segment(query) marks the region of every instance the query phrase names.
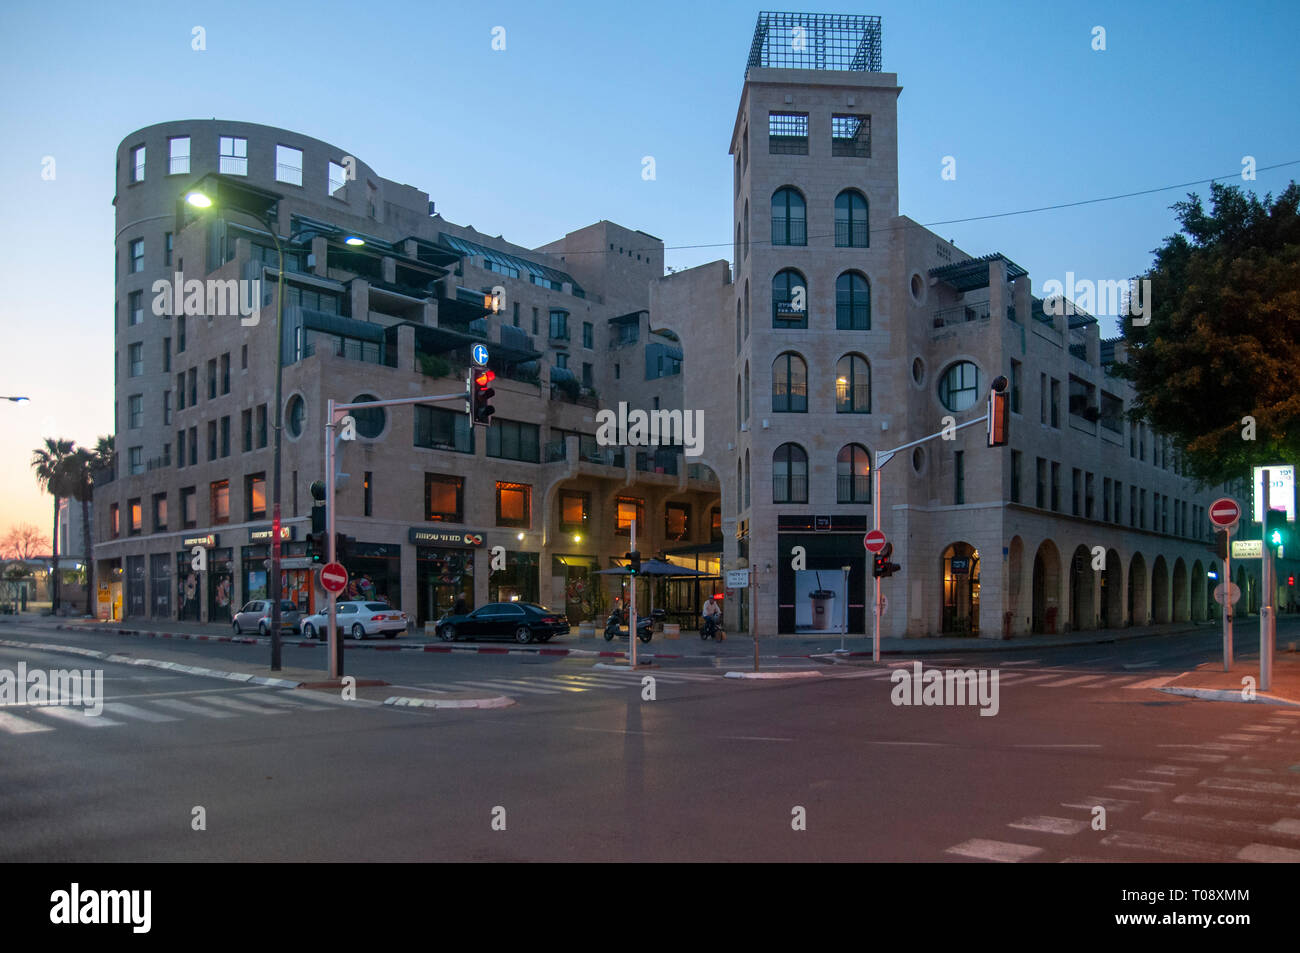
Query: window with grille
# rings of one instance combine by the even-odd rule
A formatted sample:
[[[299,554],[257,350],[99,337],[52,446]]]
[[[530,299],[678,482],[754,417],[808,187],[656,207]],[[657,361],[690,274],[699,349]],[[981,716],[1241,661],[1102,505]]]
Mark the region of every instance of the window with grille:
[[[808,115],[801,113],[774,112],[769,114],[769,154],[808,155]]]
[[[869,158],[871,154],[871,125],[870,116],[846,114],[832,114],[832,156],[843,157]]]

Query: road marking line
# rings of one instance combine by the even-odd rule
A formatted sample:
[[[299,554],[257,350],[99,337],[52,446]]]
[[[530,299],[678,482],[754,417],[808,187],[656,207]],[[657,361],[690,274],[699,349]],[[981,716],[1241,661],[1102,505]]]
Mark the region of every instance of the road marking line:
[[[496,691],[508,690],[530,694],[552,695],[560,694],[560,690],[506,682],[499,683],[468,681],[461,681],[453,684],[460,686],[464,686],[471,689],[490,689]]]
[[[257,696],[259,702],[267,704],[279,705],[291,709],[310,711],[329,710],[327,706],[286,698],[277,694],[268,693]]]
[[[1144,815],[1142,820],[1154,823],[1166,824],[1182,827],[1197,827],[1208,828],[1215,831],[1234,831],[1256,837],[1267,837],[1272,834],[1287,836],[1300,836],[1300,830],[1291,832],[1257,821],[1225,819],[1204,815],[1192,815],[1158,810],[1154,810]]]
[[[1285,818],[1275,822],[1269,826],[1269,830],[1276,833],[1292,836],[1300,836],[1300,819],[1289,818]]]
[[[1300,786],[1275,782],[1254,781],[1242,778],[1206,778],[1199,782],[1199,786],[1224,790],[1248,791],[1263,794],[1282,794],[1295,797],[1300,797]]]
[[[1169,756],[1166,760],[1205,764],[1216,763],[1220,763],[1227,760],[1229,756],[1225,755],[1188,753],[1186,754]]]
[[[52,726],[41,725],[0,711],[0,731],[10,734],[21,734],[42,732],[53,730]]]
[[[1295,810],[1294,804],[1198,793],[1188,793],[1174,798],[1174,803],[1203,807],[1243,811],[1247,812],[1275,814]]]
[[[263,715],[276,715],[289,713],[284,709],[264,707],[234,698],[221,696],[215,696],[206,699],[207,703],[214,704],[244,713]]]
[[[1157,775],[1180,776],[1194,776],[1199,770],[1198,768],[1167,765],[1161,765],[1153,767],[1141,769],[1141,773],[1148,773]]]
[[[1159,835],[1121,831],[1110,835],[1102,839],[1101,844],[1112,847],[1139,849],[1169,855],[1211,860],[1218,859],[1226,860],[1233,856],[1233,848]]]
[[[1104,807],[1109,812],[1121,812],[1129,807],[1137,805],[1139,801],[1093,796],[1079,802],[1061,802],[1061,806],[1090,812],[1096,806]]]
[[[1015,680],[1016,687],[1026,685],[1032,682],[1036,682],[1057,677],[1057,673],[1031,676],[1021,679]],[[1039,686],[1042,687],[1049,687],[1047,686]]]
[[[1265,863],[1293,863],[1300,862],[1300,850],[1263,844],[1251,844],[1239,851],[1236,855],[1237,859]]]
[[[81,710],[76,710],[68,708],[51,707],[49,708],[33,709],[41,714],[84,727],[95,728],[117,726],[122,723],[100,716],[90,716],[83,714]]]
[[[1127,790],[1145,792],[1159,792],[1174,786],[1174,782],[1162,782],[1139,779],[1121,779],[1120,783],[1107,785],[1108,788],[1116,790]]]
[[[1165,676],[1163,677],[1153,678],[1125,686],[1126,690],[1138,690],[1158,687],[1162,686],[1172,679],[1174,676]]]
[[[1042,853],[1040,848],[1006,842],[984,839],[973,839],[946,849],[944,852],[984,860],[1009,863],[1019,862]]]
[[[1060,835],[1075,835],[1089,826],[1089,822],[1085,821],[1049,816],[1029,816],[1009,823],[1008,827]]]
[[[152,704],[198,716],[216,719],[222,719],[236,717],[232,712],[218,711],[183,700],[166,698],[152,700]]]
[[[1263,739],[1256,735],[1230,734],[1219,735],[1219,740],[1226,741],[1234,741],[1254,743]]]
[[[1047,683],[1041,686],[1050,688],[1061,687],[1072,685],[1077,685],[1085,682],[1089,682],[1104,678],[1106,676],[1096,675],[1086,675]]]
[[[1270,776],[1276,774],[1271,768],[1225,765],[1222,770],[1226,773],[1261,775]]]
[[[156,723],[179,721],[174,716],[157,713],[128,704],[117,702],[109,702],[104,705],[105,710],[115,715]]]

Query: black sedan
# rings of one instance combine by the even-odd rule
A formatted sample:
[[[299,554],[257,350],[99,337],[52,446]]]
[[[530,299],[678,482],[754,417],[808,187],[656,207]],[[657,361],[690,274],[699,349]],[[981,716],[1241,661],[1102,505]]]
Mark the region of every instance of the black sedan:
[[[487,604],[467,614],[446,616],[437,624],[437,633],[443,641],[456,641],[460,639],[513,638],[521,644],[549,641],[553,636],[567,634],[571,628],[563,614],[542,605],[523,602],[498,602]]]

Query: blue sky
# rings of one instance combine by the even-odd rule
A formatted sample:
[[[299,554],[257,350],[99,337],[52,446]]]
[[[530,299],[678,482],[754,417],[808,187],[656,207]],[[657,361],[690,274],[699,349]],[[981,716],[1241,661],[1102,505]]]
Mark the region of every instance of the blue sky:
[[[604,217],[665,240],[668,265],[686,267],[731,255],[731,165],[727,149],[758,6],[736,3],[243,3],[6,3],[0,15],[0,140],[0,215],[16,235],[0,265],[0,319],[7,354],[0,392],[32,396],[30,405],[0,404],[0,532],[24,519],[49,529],[49,507],[29,476],[30,449],[47,433],[91,443],[112,421],[113,171],[116,145],[132,130],[169,119],[222,117],[294,129],[348,149],[386,177],[427,190],[447,218],[531,247]],[[1263,166],[1300,158],[1299,4],[1179,2],[873,2],[772,5],[784,9],[881,15],[884,67],[899,76],[900,211],[923,223],[1012,211],[1236,173],[1247,154]],[[1169,205],[1184,194],[1174,191],[1114,202],[935,228],[974,254],[1001,251],[1029,270],[1037,292],[1049,277],[1124,278],[1148,267],[1151,250],[1175,228]],[[1258,174],[1255,190],[1278,192],[1300,172],[1300,165]],[[657,180],[641,180],[641,157],[655,156]],[[946,154],[957,159],[956,181],[939,178]],[[1106,51],[1091,49],[1093,26],[1106,28]],[[191,50],[191,29],[205,28],[207,50]],[[506,51],[490,48],[494,26],[506,28]],[[40,178],[45,155],[56,158],[55,181]]]

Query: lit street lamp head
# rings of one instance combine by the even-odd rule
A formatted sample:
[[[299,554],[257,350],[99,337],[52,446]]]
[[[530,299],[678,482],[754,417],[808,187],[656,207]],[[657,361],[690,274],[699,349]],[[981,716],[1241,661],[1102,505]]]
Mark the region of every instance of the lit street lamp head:
[[[185,201],[190,205],[197,208],[210,208],[213,204],[211,198],[204,193],[196,190],[186,194]]]

